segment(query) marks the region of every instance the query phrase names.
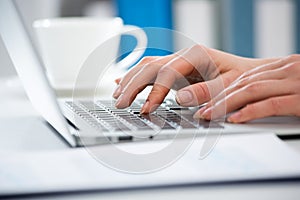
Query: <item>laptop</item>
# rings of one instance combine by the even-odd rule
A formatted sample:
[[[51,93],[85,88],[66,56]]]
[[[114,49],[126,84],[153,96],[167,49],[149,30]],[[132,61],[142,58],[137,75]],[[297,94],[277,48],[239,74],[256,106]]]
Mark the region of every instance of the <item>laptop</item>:
[[[270,131],[280,135],[285,134],[300,134],[300,118],[294,117],[272,117],[254,121],[244,124],[232,124],[220,121],[211,121],[197,120],[192,117],[194,112],[198,108],[183,108],[177,105],[175,101],[171,99],[167,99],[155,112],[148,115],[141,115],[139,112],[144,101],[139,99],[134,102],[130,108],[121,110],[114,107],[114,100],[103,100],[99,99],[95,100],[79,99],[61,99],[57,98],[54,91],[51,87],[48,80],[38,53],[35,48],[27,32],[17,7],[13,0],[0,0],[0,34],[30,100],[35,108],[52,127],[73,147],[130,141],[141,141],[159,139],[175,138],[173,136],[188,137],[201,136],[209,134],[228,134]]]

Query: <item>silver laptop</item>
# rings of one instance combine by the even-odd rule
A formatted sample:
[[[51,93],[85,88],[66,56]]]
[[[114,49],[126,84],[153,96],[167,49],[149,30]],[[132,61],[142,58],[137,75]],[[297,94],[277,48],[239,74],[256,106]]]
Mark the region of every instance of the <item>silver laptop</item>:
[[[195,108],[183,108],[177,105],[175,101],[171,99],[166,100],[155,112],[148,115],[141,115],[139,112],[144,100],[136,100],[130,108],[121,110],[114,108],[114,100],[98,100],[94,101],[76,99],[68,100],[58,99],[50,85],[45,74],[43,66],[22,21],[17,8],[12,0],[0,0],[0,33],[8,52],[22,82],[29,98],[33,105],[40,113],[48,123],[56,129],[59,134],[73,147],[85,145],[105,144],[105,143],[129,141],[148,140],[168,138],[173,138],[174,136],[187,137],[199,136],[209,134],[229,134],[240,133],[270,131],[280,134],[296,134],[300,133],[300,118],[294,117],[277,117],[267,118],[250,122],[245,124],[234,124],[224,123],[220,121],[211,121],[211,122],[193,119],[193,115]]]

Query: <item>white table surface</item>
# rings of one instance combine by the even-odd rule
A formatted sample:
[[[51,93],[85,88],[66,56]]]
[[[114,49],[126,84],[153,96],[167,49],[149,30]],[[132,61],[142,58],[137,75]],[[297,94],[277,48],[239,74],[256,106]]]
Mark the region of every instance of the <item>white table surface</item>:
[[[29,102],[21,85],[16,78],[11,79],[0,79],[0,133],[2,137],[0,141],[0,151],[5,152],[9,155],[10,152],[22,152],[45,151],[61,149],[68,149],[69,147],[47,124],[38,114],[33,108],[30,102]],[[185,198],[192,199],[244,199],[272,199],[299,199],[300,195],[300,181],[285,181],[283,182],[272,182],[254,183],[236,184],[204,185],[185,187],[154,189],[133,190],[127,191],[95,192],[72,194],[67,194],[36,196],[30,196],[27,198],[48,199],[113,199],[181,199]],[[290,146],[298,151],[300,157],[300,139],[286,140]]]

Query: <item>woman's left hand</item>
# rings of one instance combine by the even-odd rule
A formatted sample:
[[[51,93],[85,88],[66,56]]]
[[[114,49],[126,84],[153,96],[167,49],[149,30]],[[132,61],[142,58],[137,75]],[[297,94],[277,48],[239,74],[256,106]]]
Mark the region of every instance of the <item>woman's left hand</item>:
[[[241,123],[260,118],[271,116],[288,116],[286,115],[300,116],[300,55],[292,55],[278,61],[257,67],[244,73],[221,93],[210,101],[205,107],[196,112],[195,117],[201,118],[209,120],[220,117],[226,113],[237,111],[227,118],[228,121],[234,123]]]

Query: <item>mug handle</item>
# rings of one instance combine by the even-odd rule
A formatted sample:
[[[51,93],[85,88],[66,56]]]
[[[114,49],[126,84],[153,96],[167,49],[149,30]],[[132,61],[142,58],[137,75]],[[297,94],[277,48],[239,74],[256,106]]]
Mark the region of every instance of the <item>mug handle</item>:
[[[140,28],[136,26],[130,25],[124,25],[124,26],[121,31],[120,34],[133,36],[134,37],[137,39],[137,44],[130,54],[129,54],[124,58],[118,62],[116,63],[116,67],[122,69],[126,69],[136,62],[137,60],[141,58],[141,57],[144,53],[146,48],[147,48],[147,36],[145,32]]]

